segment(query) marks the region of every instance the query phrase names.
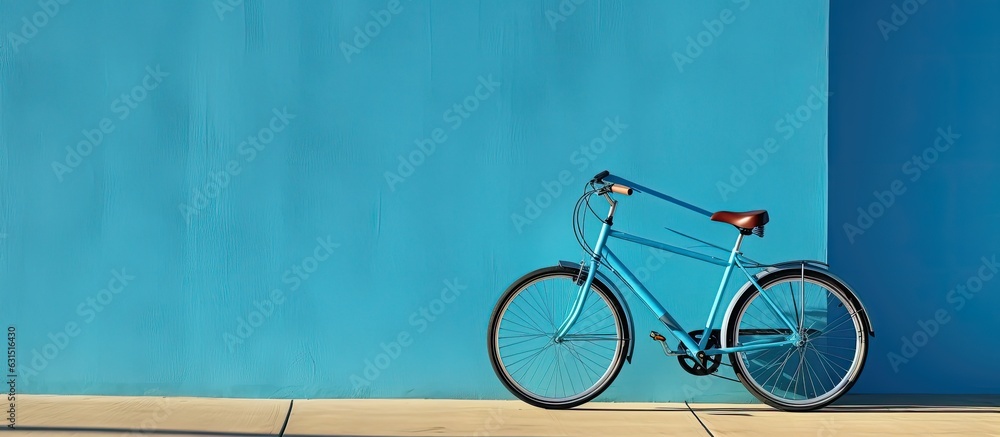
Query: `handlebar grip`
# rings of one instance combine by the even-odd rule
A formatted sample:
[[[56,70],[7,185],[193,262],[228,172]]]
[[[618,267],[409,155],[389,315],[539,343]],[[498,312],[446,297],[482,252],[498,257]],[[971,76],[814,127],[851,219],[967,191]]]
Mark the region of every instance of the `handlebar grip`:
[[[610,175],[610,171],[606,170],[596,174],[592,180],[592,181],[596,182],[600,182],[606,177]]]
[[[628,196],[632,196],[633,190],[629,187],[622,185],[612,185],[611,190],[613,192],[624,195]]]

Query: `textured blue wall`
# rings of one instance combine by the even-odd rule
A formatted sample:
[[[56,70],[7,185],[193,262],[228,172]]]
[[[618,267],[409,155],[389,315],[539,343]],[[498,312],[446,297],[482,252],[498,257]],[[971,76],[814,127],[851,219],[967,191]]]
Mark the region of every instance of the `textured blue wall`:
[[[505,286],[528,270],[581,256],[571,234],[570,212],[585,179],[606,168],[709,209],[769,208],[773,219],[766,239],[749,241],[745,250],[763,260],[826,257],[827,2],[493,1],[218,1],[1,2],[0,7],[0,233],[0,322],[17,326],[23,392],[271,397],[426,397],[509,398],[489,368],[484,339],[489,312]],[[687,376],[643,334],[660,326],[649,314],[637,312],[637,357],[604,397],[609,400],[748,400],[737,384]],[[619,250],[670,307],[693,330],[704,320],[720,269],[625,248]],[[624,229],[671,240],[661,226],[674,226],[724,245],[736,237],[731,227],[638,197],[622,204],[618,222]]]
[[[1000,156],[1000,33],[995,22],[1000,6],[996,1],[856,1],[832,2],[831,21],[830,202],[830,263],[863,293],[878,333],[866,369],[854,391],[880,393],[1000,393],[1000,378],[992,366],[1000,357],[995,347],[996,309],[1000,304],[1000,236],[997,232]]]

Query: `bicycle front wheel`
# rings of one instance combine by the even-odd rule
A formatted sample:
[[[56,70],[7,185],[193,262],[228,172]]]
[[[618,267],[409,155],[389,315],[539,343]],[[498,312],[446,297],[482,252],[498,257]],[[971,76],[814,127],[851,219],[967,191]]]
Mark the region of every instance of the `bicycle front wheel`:
[[[628,338],[625,314],[620,303],[607,287],[595,278],[588,294],[580,316],[562,341],[555,341],[555,333],[570,312],[580,289],[575,282],[577,270],[566,267],[550,267],[529,273],[510,286],[498,302],[492,315],[488,333],[489,355],[498,378],[515,396],[534,406],[553,409],[571,408],[592,400],[611,384],[623,365]]]
[[[821,408],[836,400],[852,387],[864,366],[868,349],[868,338],[863,311],[851,291],[837,281],[819,272],[790,269],[769,274],[758,281],[770,302],[755,288],[738,297],[727,324],[726,345],[731,347],[787,341],[793,333],[783,319],[790,321],[801,338],[797,343],[729,354],[736,374],[745,387],[761,401],[778,409],[789,411],[808,411]]]

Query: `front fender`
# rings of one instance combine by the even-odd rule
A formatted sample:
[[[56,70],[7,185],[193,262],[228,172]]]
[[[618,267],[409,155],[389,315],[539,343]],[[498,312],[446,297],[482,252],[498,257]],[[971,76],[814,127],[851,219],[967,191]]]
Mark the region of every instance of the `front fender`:
[[[618,300],[624,310],[628,331],[626,334],[628,337],[628,349],[626,359],[630,363],[634,349],[635,341],[634,328],[631,311],[625,298],[618,288],[615,283],[610,280],[605,274],[598,269],[595,279],[599,280],[608,287]],[[579,263],[568,261],[559,261],[559,266],[579,270],[582,268]]]

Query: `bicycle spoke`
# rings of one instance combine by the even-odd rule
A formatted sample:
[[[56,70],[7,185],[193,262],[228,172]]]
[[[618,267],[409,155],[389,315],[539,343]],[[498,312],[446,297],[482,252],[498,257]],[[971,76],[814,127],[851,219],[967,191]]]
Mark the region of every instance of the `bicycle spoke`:
[[[582,328],[577,332],[582,333],[583,333],[588,329],[589,329],[599,323],[601,323],[605,321],[605,320],[612,319],[612,324],[613,322],[613,317],[610,313],[606,317],[583,328]]]
[[[509,343],[504,345],[499,346],[499,349],[509,348],[509,347],[518,345],[532,341],[536,340],[538,338],[528,338],[530,339],[521,340],[517,342],[513,343]]]
[[[823,391],[823,393],[821,393],[815,389],[817,385],[813,384],[813,397],[819,396],[820,394],[826,394],[828,390],[824,386],[822,381],[819,381],[820,387]],[[830,377],[830,373],[826,371],[826,368],[823,368],[823,362],[824,361],[820,360],[819,365],[823,370],[827,377],[831,383],[836,382]],[[817,381],[820,377],[819,372],[815,372],[810,371],[811,376],[814,373]],[[806,347],[806,356],[808,356],[810,349]],[[837,384],[833,384],[831,388],[836,387]],[[812,382],[812,378],[810,376],[810,382]],[[813,351],[814,355],[817,352]],[[810,366],[810,370],[813,368]]]
[[[539,355],[546,351],[553,344],[549,344],[528,357],[522,358],[516,361],[509,363],[508,366],[513,366],[522,362],[523,361],[536,358]],[[527,366],[532,362],[530,361],[524,365]],[[530,353],[530,351],[527,351],[523,353]],[[518,354],[513,354],[516,355]]]
[[[758,370],[761,371],[766,370],[771,368],[780,360],[786,356],[786,354],[781,354],[779,353],[776,358],[772,360]],[[770,349],[767,351],[774,351],[777,349]]]
[[[790,393],[786,388],[786,393],[793,395],[793,396],[798,394],[798,382],[799,384],[798,376],[800,373],[803,365],[802,354],[802,349],[797,350],[799,357],[798,364],[789,384],[788,388],[793,388],[793,389]],[[792,386],[794,382],[794,389]]]
[[[819,354],[819,351],[814,347],[816,346],[812,346],[814,351],[816,351],[819,355],[822,360],[831,365],[831,369],[835,366],[841,368],[845,373],[848,372],[848,369],[841,366],[836,363],[835,363],[824,355],[823,354]]]
[[[546,388],[547,393],[552,393],[552,388],[555,383],[555,374],[558,368],[558,357],[556,356],[552,362],[549,369],[543,376],[542,380],[550,382]],[[552,376],[546,377],[550,372]]]
[[[805,361],[805,367],[806,371],[807,381],[809,385],[812,389],[812,396],[809,396],[808,391],[806,393],[806,398],[813,398],[819,395],[819,394],[814,383],[813,373],[807,357],[808,350],[807,348],[803,354],[803,358]],[[804,389],[806,388],[804,383]]]
[[[556,317],[555,313],[556,305],[556,298],[555,294],[549,291],[549,287],[547,282],[542,282],[543,286],[542,287],[544,292],[543,296],[550,296],[552,300],[551,305],[548,305],[549,311],[548,310],[549,320],[550,326],[554,329],[556,328],[555,323]],[[543,298],[543,304],[545,303]]]
[[[766,370],[770,369],[787,356],[787,352],[784,353],[776,348],[768,349],[768,350],[777,353],[775,358],[769,361],[766,365],[762,366],[759,370]]]
[[[601,372],[601,364],[597,362],[590,358],[583,356],[577,350],[570,345],[566,347],[571,353],[579,359],[579,363],[583,364],[588,370],[592,371],[599,376]],[[583,361],[586,360],[594,364],[593,368]]]
[[[771,378],[776,376],[778,377],[775,381],[775,388],[776,388],[782,374],[784,374],[784,368],[788,361],[791,357],[794,352],[794,349],[789,349],[788,353],[784,355],[784,359],[781,364],[776,369],[761,385],[766,386],[771,379]]]
[[[555,327],[555,324],[553,320],[545,315],[545,311],[538,308],[544,308],[544,303],[539,304],[536,308],[535,303],[536,305],[538,298],[532,299],[530,298],[536,295],[528,292],[528,297],[525,298],[526,305],[537,313],[544,320],[549,321],[551,326]]]
[[[581,388],[586,388],[588,385],[584,379],[584,375],[582,370],[591,370],[587,366],[583,365],[580,359],[574,361],[575,367],[578,370],[577,374],[580,382]],[[567,350],[569,350],[572,354],[576,354],[572,347],[568,347]]]
[[[586,334],[568,334],[564,337],[563,341],[597,341],[601,340],[606,341],[619,341],[618,335],[609,333],[607,334],[592,334],[588,333]]]
[[[745,314],[745,315],[753,318],[762,324],[760,325],[763,326],[771,326],[773,325],[769,323],[765,323],[764,321],[757,317],[753,315],[752,316],[749,312]],[[777,323],[777,320],[774,320],[775,324]]]
[[[531,315],[527,309],[522,308],[519,306],[512,306],[510,309],[512,316],[516,316],[526,324],[530,324],[535,329],[539,332],[548,332],[537,323],[536,318]],[[537,314],[541,315],[538,309],[534,308],[529,301],[526,300],[525,305]],[[515,311],[520,311],[520,314],[519,314]],[[547,331],[552,331],[555,329],[551,329]]]
[[[521,335],[504,336],[504,339],[520,338],[529,337],[545,337],[549,335],[549,334],[540,333],[536,334],[531,334],[513,330],[505,328],[501,328],[501,330],[505,330],[515,332]]]
[[[795,318],[796,325],[801,329],[801,321],[799,318],[799,314],[794,297],[794,289],[792,285],[792,282],[788,282],[791,299],[792,307]],[[804,301],[803,304],[804,306]]]
[[[830,356],[841,359],[846,359],[844,360],[850,361],[850,358],[846,356],[838,355],[834,354],[830,352],[826,352],[828,353],[823,353],[824,356]],[[818,348],[813,344],[812,343],[808,343],[809,347],[810,346],[818,352],[820,352]],[[852,358],[854,354],[852,352],[851,356]],[[854,349],[848,349],[851,350],[856,350]],[[823,347],[827,347],[829,346],[825,346]]]
[[[821,355],[817,353],[818,360],[824,371],[831,386],[831,387],[835,387],[847,374],[846,368],[842,376],[838,376],[842,374],[836,370],[831,362]],[[832,374],[830,373],[831,369],[834,373]],[[815,350],[812,351],[816,354]]]
[[[506,326],[501,326],[498,331],[503,331],[512,332],[520,335],[507,336],[503,336],[503,338],[511,338],[521,336],[546,336],[550,334],[542,333],[533,333],[522,331],[517,330]]]
[[[829,380],[835,386],[837,382],[827,369],[827,366],[819,352],[817,352],[814,347],[812,350],[815,355],[819,358],[819,366],[823,369]]]
[[[857,310],[853,312],[848,312],[841,316],[839,316],[834,320],[835,322],[840,321],[835,326],[829,327],[822,332],[827,332],[835,328],[840,326],[848,321],[853,321],[853,317],[861,310]],[[808,329],[812,329],[818,321],[813,323],[813,325]],[[827,324],[832,323],[831,321]]]
[[[556,350],[557,365],[556,367],[557,377],[555,378],[556,382],[556,393],[564,393],[564,391],[560,391],[559,388],[564,385],[563,376],[564,376],[562,371],[563,367],[562,353],[559,353],[559,347]]]
[[[506,322],[513,324],[526,329],[533,329],[532,327],[522,324],[513,320],[506,320]],[[540,328],[536,331],[541,332]]]

